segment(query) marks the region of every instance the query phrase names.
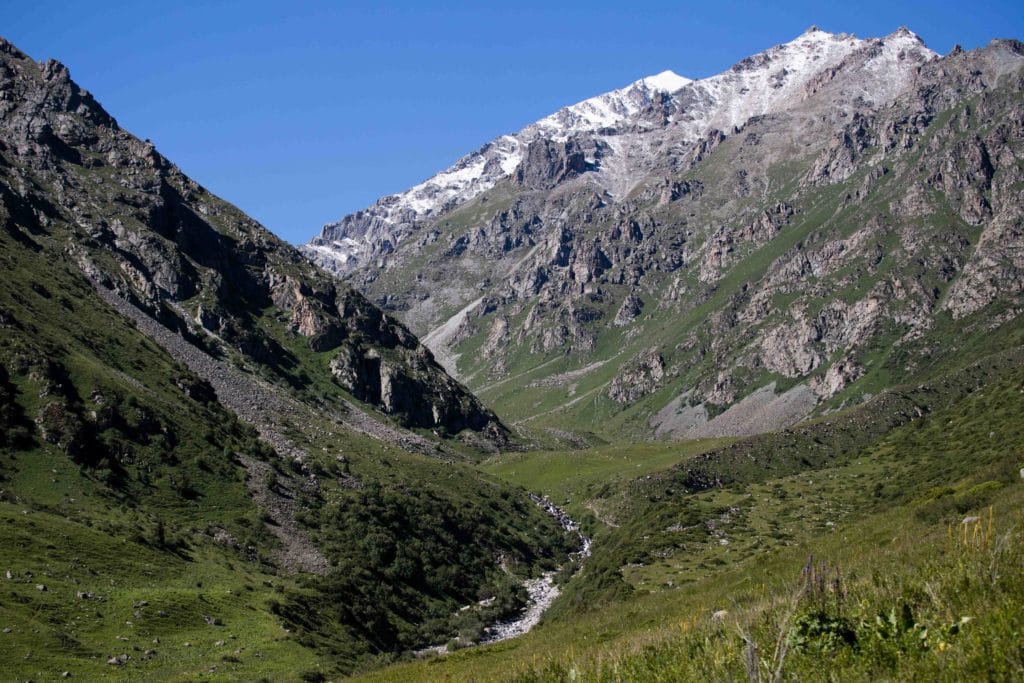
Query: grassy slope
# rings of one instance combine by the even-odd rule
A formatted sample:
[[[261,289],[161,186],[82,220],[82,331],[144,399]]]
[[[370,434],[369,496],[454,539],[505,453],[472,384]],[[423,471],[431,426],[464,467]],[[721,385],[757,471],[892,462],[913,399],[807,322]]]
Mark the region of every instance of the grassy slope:
[[[1024,655],[1017,635],[1024,626],[1018,607],[1024,596],[1021,561],[1024,490],[1016,470],[1024,463],[1024,370],[1007,367],[951,404],[897,429],[852,454],[809,469],[685,495],[673,502],[620,498],[620,510],[645,519],[648,536],[633,539],[640,560],[623,571],[634,590],[623,599],[597,608],[559,606],[543,626],[520,640],[382,672],[371,679],[490,680],[675,680],[745,678],[748,638],[756,644],[761,675],[769,675],[779,633],[790,645],[783,672],[810,679],[822,679],[821,658],[827,656],[833,674],[844,680],[1016,678],[1024,674]],[[830,587],[802,592],[802,570],[809,554],[840,570],[841,600]],[[649,523],[666,510],[678,520],[688,510],[699,510],[694,519],[714,522],[679,532]],[[541,471],[550,491],[567,495],[577,507],[587,502],[587,488],[559,482]],[[596,535],[595,552],[620,538],[612,528]],[[672,479],[667,474],[643,485],[650,494]],[[980,527],[958,523],[972,513],[985,518]],[[856,639],[856,647],[839,643],[835,634]],[[716,621],[711,614],[725,609],[729,615]]]
[[[49,512],[32,510],[28,501],[0,504],[0,551],[13,578],[4,582],[0,619],[7,629],[0,652],[6,677],[50,680],[67,670],[80,680],[117,679],[177,680],[194,677],[254,680],[264,676],[277,680],[297,679],[300,672],[318,669],[316,654],[296,643],[266,607],[268,594],[294,586],[292,579],[281,578],[212,547],[192,546],[181,555],[143,544],[102,522],[93,522],[91,528]],[[126,654],[131,656],[124,668],[107,664],[108,658]],[[205,615],[219,619],[219,625],[208,625]],[[82,599],[79,592],[95,596]]]
[[[298,427],[292,438],[310,454],[306,466],[321,480],[321,496],[305,499],[301,522],[343,576],[354,563],[363,571],[339,598],[331,581],[317,583],[284,575],[271,559],[279,546],[248,492],[237,452],[267,460],[283,479],[298,475],[255,437],[255,432],[213,401],[189,399],[181,387],[202,388],[203,383],[102,302],[59,250],[59,230],[31,234],[0,231],[0,260],[6,272],[0,287],[0,492],[0,557],[13,576],[0,599],[0,628],[12,629],[0,639],[0,665],[17,678],[50,678],[65,670],[83,678],[194,677],[216,672],[232,679],[294,678],[304,671],[351,669],[394,657],[402,648],[453,636],[455,627],[446,620],[461,605],[477,599],[477,588],[504,584],[493,554],[504,552],[526,572],[532,564],[554,564],[564,542],[555,522],[526,500],[524,493],[468,466],[426,458],[339,428],[327,414]],[[294,618],[289,606],[309,601],[375,605],[388,638],[375,641],[354,627],[351,615],[336,615],[319,625],[318,642]],[[413,509],[431,512],[411,520],[393,516],[387,506]],[[372,555],[372,549],[399,545],[416,553]],[[377,600],[368,588],[384,586],[397,591],[390,600]],[[317,385],[308,392],[329,401],[341,391]],[[351,489],[342,478],[343,468],[367,488]],[[105,662],[121,653],[132,657],[124,668]],[[56,443],[47,442],[35,421],[41,421]],[[99,600],[81,600],[76,592],[95,592]],[[223,626],[208,626],[203,615],[219,618]],[[432,578],[430,587],[418,585],[416,575]]]
[[[571,451],[536,451],[520,453],[506,453],[494,456],[482,464],[484,470],[548,496],[557,504],[564,507],[575,519],[587,521],[585,528],[592,526],[596,520],[586,519],[600,512],[595,506],[603,498],[635,478],[646,476],[731,441],[730,439],[710,439],[698,441],[675,443],[621,444]]]
[[[0,620],[11,631],[3,635],[0,658],[5,674],[19,679],[54,678],[64,670],[86,680],[125,674],[168,679],[216,671],[243,678],[282,677],[316,667],[314,654],[291,640],[265,605],[268,595],[294,585],[293,580],[275,576],[272,568],[215,543],[207,531],[217,527],[266,554],[271,545],[244,486],[244,473],[230,455],[231,451],[262,452],[253,432],[214,404],[187,400],[172,379],[198,380],[134,331],[132,325],[94,299],[87,283],[44,254],[18,249],[3,232],[0,247],[6,275],[0,293],[0,308],[17,322],[4,329],[0,343],[7,366],[23,369],[6,380],[16,399],[3,407],[16,418],[4,424],[8,444],[0,444],[0,557],[4,558]],[[94,407],[101,417],[77,435],[88,435],[89,446],[73,459],[60,447],[38,437],[29,421],[42,404],[57,396],[66,404],[66,418]],[[121,653],[132,656],[125,670],[105,662]],[[116,412],[107,429],[102,421],[104,408]],[[217,617],[224,626],[209,626],[202,616]],[[102,405],[92,400],[95,391],[103,395]]]

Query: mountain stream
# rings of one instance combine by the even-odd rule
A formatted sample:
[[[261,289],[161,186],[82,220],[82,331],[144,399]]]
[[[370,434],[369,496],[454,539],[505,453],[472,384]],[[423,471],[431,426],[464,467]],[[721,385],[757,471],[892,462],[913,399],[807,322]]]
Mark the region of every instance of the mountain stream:
[[[528,595],[528,604],[521,614],[512,619],[494,623],[485,628],[484,635],[478,644],[486,644],[498,642],[524,635],[536,625],[561,592],[555,582],[556,571],[548,571],[540,577],[525,580],[523,585]],[[592,541],[581,532],[579,524],[564,511],[547,498],[530,494],[531,499],[559,522],[563,529],[576,534],[580,541],[580,550],[569,555],[574,560],[581,561],[590,556]],[[416,651],[416,655],[445,654],[449,651],[447,645],[443,644]]]

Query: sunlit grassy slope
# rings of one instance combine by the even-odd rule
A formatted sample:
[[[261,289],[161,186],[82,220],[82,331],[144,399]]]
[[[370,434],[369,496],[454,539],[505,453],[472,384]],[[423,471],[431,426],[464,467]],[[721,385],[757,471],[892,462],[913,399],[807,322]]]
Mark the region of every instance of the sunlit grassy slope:
[[[1024,675],[1023,614],[1024,485],[1018,472],[1024,462],[1024,374],[1014,352],[902,393],[919,412],[893,428],[882,428],[888,416],[868,405],[789,434],[743,441],[700,455],[709,445],[668,445],[635,450],[643,475],[627,481],[632,447],[602,448],[588,464],[586,452],[506,456],[486,464],[492,471],[549,494],[591,518],[596,554],[570,583],[546,623],[522,639],[378,672],[370,680],[772,680],[776,677],[815,680],[1015,680]],[[753,454],[782,459],[761,477],[737,464]],[[694,486],[693,473],[717,470],[724,485]],[[801,447],[807,448],[804,462],[785,463]],[[828,448],[827,457],[812,457],[813,448]],[[845,423],[859,436],[848,436],[838,428]],[[881,403],[891,413],[896,402]]]
[[[522,579],[508,578],[493,559],[499,551],[519,561],[520,573],[555,565],[563,544],[557,524],[516,489],[464,463],[408,453],[397,446],[340,428],[328,412],[315,413],[291,435],[308,453],[303,465],[281,457],[216,401],[211,387],[171,357],[104,302],[61,251],[60,231],[18,238],[0,231],[0,406],[0,680],[51,680],[66,671],[77,680],[301,679],[332,675],[393,660],[405,649],[446,640],[457,633],[447,619],[482,590],[497,591]],[[293,576],[274,531],[275,518],[253,500],[249,488],[274,486],[289,481],[300,505],[295,521],[329,562],[328,577]],[[245,471],[243,459],[262,462],[272,476],[257,481]],[[373,611],[375,632],[367,636],[363,613]],[[299,486],[312,476],[320,482],[315,493]],[[324,402],[337,397],[337,387],[322,387]],[[501,536],[504,550],[490,543]]]
[[[580,515],[586,514],[586,501],[602,497],[628,481],[663,469],[728,442],[731,439],[710,439],[690,442],[622,444],[572,451],[538,451],[518,453],[505,453],[493,457],[482,464],[483,469],[503,478],[549,496],[555,502]]]

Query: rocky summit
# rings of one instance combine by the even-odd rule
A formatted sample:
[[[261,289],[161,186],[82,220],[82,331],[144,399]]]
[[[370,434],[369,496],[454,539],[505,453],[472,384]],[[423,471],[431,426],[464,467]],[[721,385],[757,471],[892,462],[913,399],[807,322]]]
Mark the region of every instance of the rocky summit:
[[[310,259],[352,284],[423,336],[437,358],[498,413],[525,428],[632,435],[637,438],[743,435],[790,425],[810,416],[859,403],[884,388],[925,376],[945,357],[968,355],[1017,326],[1024,292],[1021,191],[1023,47],[1014,40],[998,40],[979,50],[936,55],[905,27],[883,38],[863,39],[812,28],[792,41],[746,58],[721,74],[695,81],[666,72],[561,110],[512,135],[501,136],[421,184],[325,227],[303,250]]]

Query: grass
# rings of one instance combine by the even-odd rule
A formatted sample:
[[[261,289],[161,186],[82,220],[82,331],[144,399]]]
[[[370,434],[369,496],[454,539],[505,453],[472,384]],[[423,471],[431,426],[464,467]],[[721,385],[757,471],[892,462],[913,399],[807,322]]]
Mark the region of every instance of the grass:
[[[1024,672],[1024,654],[1017,638],[1024,621],[1017,607],[1024,596],[1024,578],[1019,570],[1024,542],[1021,487],[1017,485],[994,505],[977,511],[985,523],[952,527],[922,524],[907,513],[877,516],[801,549],[826,560],[800,562],[801,552],[774,558],[763,569],[778,580],[768,585],[751,582],[717,603],[692,601],[690,611],[681,613],[674,627],[634,640],[627,645],[553,658],[523,668],[511,679],[521,681],[721,680],[726,679],[773,680],[1015,680]],[[808,577],[808,563],[819,571],[818,578]]]
[[[947,378],[946,384],[922,387],[914,401],[929,412],[894,427],[878,421],[893,410],[893,403],[870,404],[785,435],[754,438],[704,452],[698,445],[671,447],[635,451],[647,473],[630,479],[625,447],[495,458],[485,464],[491,471],[568,502],[571,509],[614,511],[618,527],[607,524],[612,514],[593,517],[594,555],[568,585],[542,626],[521,639],[368,674],[368,680],[772,680],[780,660],[779,643],[785,643],[783,679],[902,680],[1016,679],[1024,672],[1024,657],[1015,637],[1023,624],[1017,606],[1024,595],[1021,561],[1024,489],[1017,471],[1024,463],[1024,428],[1017,418],[1024,409],[1024,372],[1009,355]],[[802,573],[809,555],[827,562],[828,577],[840,576],[841,595],[826,586],[809,593]],[[686,491],[681,475],[696,464],[719,473],[724,485]],[[767,470],[740,466],[755,447],[774,452],[780,463]],[[831,450],[827,457],[801,462],[830,433],[850,450]],[[869,435],[858,443],[834,431],[841,424]],[[960,522],[970,516],[982,517],[983,524]],[[789,467],[787,449],[798,454]],[[824,655],[830,670],[819,667]]]
[[[268,583],[285,590],[294,583],[226,554],[209,543],[179,555],[137,542],[118,527],[98,522],[89,527],[52,513],[6,502],[0,505],[0,553],[5,559],[3,571],[13,578],[1,580],[0,622],[11,631],[1,635],[5,678],[51,680],[68,670],[78,680],[177,680],[198,678],[298,680],[300,673],[319,668],[316,653],[297,644],[267,607]],[[130,657],[123,666],[107,664],[108,659],[126,654]],[[216,618],[218,625],[209,625],[204,617]]]
[[[694,442],[615,445],[572,451],[536,451],[520,453],[504,453],[490,458],[481,464],[481,468],[503,479],[545,494],[579,518],[594,514],[594,509],[586,506],[606,492],[617,489],[632,480],[669,467],[731,441],[730,439],[708,439]]]
[[[311,352],[303,340],[289,335],[279,312],[258,299],[234,301],[247,333],[280,350],[276,369],[242,355],[230,358],[270,380],[308,408],[304,420],[284,426],[296,447],[307,453],[303,465],[284,460],[216,400],[213,390],[101,300],[64,247],[70,241],[92,244],[54,207],[45,225],[8,220],[15,199],[0,205],[0,264],[6,269],[0,292],[0,550],[12,578],[1,597],[0,667],[18,679],[52,678],[67,670],[79,679],[296,679],[338,673],[395,660],[406,649],[449,639],[462,624],[453,613],[483,591],[513,586],[494,558],[503,556],[519,577],[555,566],[568,546],[555,522],[527,500],[526,492],[464,464],[480,455],[460,443],[447,448],[445,459],[416,455],[347,429],[336,420],[337,401],[351,398],[331,381],[326,354]],[[299,529],[323,552],[332,569],[322,580],[289,574],[280,543],[271,532],[272,516],[253,501],[239,454],[269,463],[275,473],[265,483],[286,478],[296,485]],[[276,251],[278,244],[230,206],[219,204],[208,233],[270,243],[263,255],[283,271],[299,278],[313,268]],[[105,212],[109,183],[80,172],[75,187]],[[364,613],[330,612],[338,604],[373,612],[383,638],[362,631]],[[313,602],[325,617],[313,630],[301,606]],[[47,183],[38,181],[34,200],[45,201]],[[126,217],[131,229],[145,233],[149,228]],[[123,653],[125,663],[106,664]]]

